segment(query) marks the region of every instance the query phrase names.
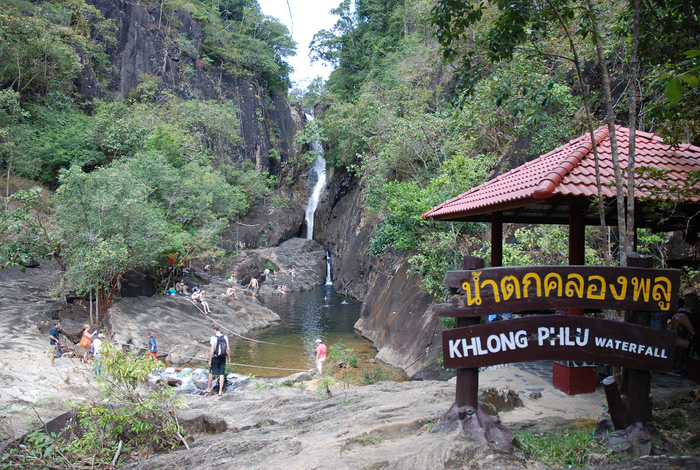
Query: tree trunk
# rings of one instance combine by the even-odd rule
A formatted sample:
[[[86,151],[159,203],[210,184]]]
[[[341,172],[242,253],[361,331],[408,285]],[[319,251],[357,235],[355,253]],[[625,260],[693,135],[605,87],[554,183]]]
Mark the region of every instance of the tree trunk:
[[[617,196],[617,221],[620,234],[620,266],[627,266],[627,252],[629,251],[625,212],[625,192],[622,181],[622,175],[619,161],[618,148],[616,139],[615,122],[616,117],[612,101],[610,79],[607,66],[604,47],[599,26],[594,19],[591,22],[602,78],[602,86],[604,94],[606,109],[606,119],[609,129],[609,137],[611,148],[612,159],[614,168],[616,192]],[[588,9],[592,19],[596,18],[592,0],[587,0]]]
[[[633,237],[636,230],[635,223],[635,174],[636,124],[637,114],[636,110],[637,104],[637,84],[638,62],[638,48],[640,36],[639,26],[640,18],[641,0],[634,0],[633,5],[633,35],[630,55],[629,98],[629,135],[628,164],[627,175],[628,179],[627,188],[628,192],[627,201],[627,220],[628,235],[627,247],[633,246]]]
[[[586,117],[587,125],[592,145],[594,156],[596,183],[598,194],[598,208],[600,223],[601,240],[607,247],[606,238],[607,229],[606,225],[604,200],[602,194],[602,185],[600,177],[599,162],[599,157],[597,149],[597,145],[588,99],[588,92],[580,66],[580,62],[575,44],[565,23],[558,10],[550,0],[546,0],[555,13],[561,26],[563,27],[571,49],[579,83],[581,87],[581,94]],[[610,250],[606,249],[604,253],[605,266],[610,266]]]

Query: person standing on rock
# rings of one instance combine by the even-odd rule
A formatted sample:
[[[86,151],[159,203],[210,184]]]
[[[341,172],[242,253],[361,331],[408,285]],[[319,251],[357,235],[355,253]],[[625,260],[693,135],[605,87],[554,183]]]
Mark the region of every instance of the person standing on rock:
[[[316,348],[315,352],[316,356],[316,367],[320,376],[322,373],[323,365],[327,357],[327,348],[325,344],[324,345],[320,338],[315,340]]]
[[[89,352],[92,341],[92,337],[97,333],[97,331],[90,333],[90,324],[85,324],[81,339],[79,345],[84,349],[83,356],[83,361],[86,365],[88,362],[87,357]]]
[[[209,360],[210,372],[208,376],[208,383],[206,391],[207,395],[213,392],[211,391],[214,374],[219,376],[219,390],[218,395],[222,397],[225,380],[225,369],[228,357],[230,357],[230,350],[228,336],[221,334],[219,325],[213,325],[214,334],[210,339],[210,347]]]
[[[258,278],[252,277],[247,287],[251,289],[253,293],[254,298],[259,287],[259,283],[257,279]]]
[[[147,356],[152,357],[153,361],[157,362],[157,347],[156,340],[152,334],[148,333],[147,335],[148,339],[148,349]]]
[[[59,331],[61,327],[60,321],[56,321],[54,325],[51,329],[49,333],[49,339],[51,359],[51,366],[56,366],[55,361],[59,346]]]
[[[102,333],[99,333],[97,338],[93,341],[92,345],[93,355],[95,361],[94,368],[94,372],[96,376],[101,375],[102,371],[102,367],[101,363],[102,361],[102,357],[100,351],[103,342],[106,336]]]

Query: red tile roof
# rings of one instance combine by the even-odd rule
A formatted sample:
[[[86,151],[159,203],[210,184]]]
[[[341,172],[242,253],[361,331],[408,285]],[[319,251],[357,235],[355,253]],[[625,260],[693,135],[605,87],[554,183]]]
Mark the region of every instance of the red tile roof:
[[[554,150],[503,174],[437,206],[423,215],[423,219],[432,218],[436,220],[477,220],[476,216],[538,204],[569,201],[579,199],[587,202],[598,195],[595,174],[595,164],[590,137],[588,133]],[[647,167],[665,171],[663,179],[644,179],[638,174],[635,195],[636,199],[651,196],[650,187],[671,188],[682,185],[687,179],[689,172],[700,171],[700,147],[684,143],[675,149],[664,143],[662,138],[651,133],[637,131],[635,156],[636,168]],[[603,194],[607,198],[614,198],[616,194],[608,125],[595,130]],[[628,159],[629,129],[618,125],[616,129],[620,166],[626,170]],[[689,199],[693,202],[700,202],[699,197]],[[531,220],[536,214],[531,211]]]

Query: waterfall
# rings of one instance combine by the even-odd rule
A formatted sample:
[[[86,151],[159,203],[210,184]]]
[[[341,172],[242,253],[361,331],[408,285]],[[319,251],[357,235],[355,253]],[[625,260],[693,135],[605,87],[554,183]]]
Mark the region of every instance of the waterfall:
[[[305,217],[307,232],[306,238],[310,240],[313,239],[313,235],[314,215],[316,210],[323,190],[326,182],[326,161],[323,155],[323,149],[320,141],[316,140],[311,143],[311,148],[317,156],[310,169],[309,174],[309,181],[310,183],[315,179],[312,192],[308,201],[305,213]],[[311,113],[305,113],[308,121],[313,121],[314,118],[312,109]]]
[[[332,285],[331,268],[331,256],[329,251],[326,251],[327,260],[326,279],[325,285]]]

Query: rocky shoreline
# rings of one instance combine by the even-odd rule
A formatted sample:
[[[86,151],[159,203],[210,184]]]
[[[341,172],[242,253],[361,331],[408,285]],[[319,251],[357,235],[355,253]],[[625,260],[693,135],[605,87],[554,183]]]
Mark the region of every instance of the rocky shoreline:
[[[365,387],[348,387],[340,383],[328,389],[311,373],[275,380],[252,380],[243,390],[231,392],[220,398],[184,394],[184,405],[177,415],[190,431],[191,447],[137,462],[125,455],[120,463],[131,469],[248,468],[367,468],[412,469],[438,468],[541,469],[548,467],[512,454],[490,450],[457,429],[430,432],[454,401],[455,381],[382,382]],[[89,315],[83,302],[74,301],[69,309],[60,309],[48,294],[57,279],[58,268],[48,263],[22,272],[18,269],[0,271],[0,334],[5,340],[1,345],[0,415],[3,446],[30,430],[66,413],[71,402],[102,401],[90,367],[68,354],[56,360],[57,367],[51,367],[48,355],[48,332],[55,317],[75,329]],[[163,359],[185,363],[201,355],[214,321],[226,324],[240,334],[273,322],[278,316],[264,307],[248,291],[235,287],[239,299],[213,298],[228,284],[216,274],[205,279],[213,315],[205,317],[186,296],[125,297],[114,303],[108,318],[112,341],[134,348],[146,347],[146,332],[157,334]],[[507,393],[514,390],[541,390],[536,394],[519,396],[522,406],[496,407],[504,424],[513,429],[551,430],[558,432],[578,426],[594,426],[605,402],[602,392],[579,396],[566,396],[538,377],[512,366],[480,373],[480,385]],[[308,249],[309,265],[293,260],[300,280],[296,288],[312,284],[316,263],[326,255],[316,243],[295,239],[285,248],[298,253]],[[638,459],[618,464],[603,464],[602,468],[700,468],[700,459],[693,457],[674,458],[662,456]],[[253,267],[280,254],[273,251],[262,255],[258,250],[244,253]],[[699,414],[685,414],[690,421]]]

